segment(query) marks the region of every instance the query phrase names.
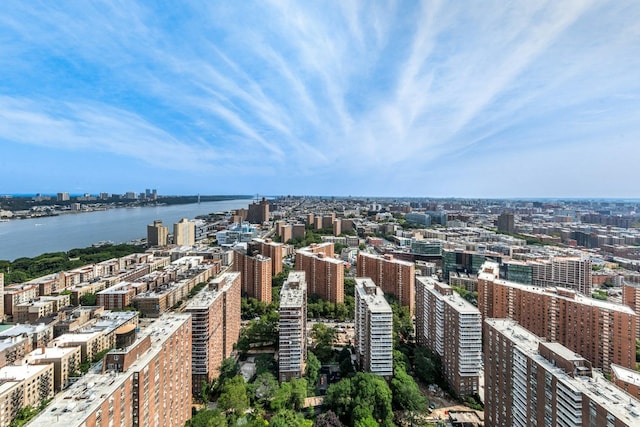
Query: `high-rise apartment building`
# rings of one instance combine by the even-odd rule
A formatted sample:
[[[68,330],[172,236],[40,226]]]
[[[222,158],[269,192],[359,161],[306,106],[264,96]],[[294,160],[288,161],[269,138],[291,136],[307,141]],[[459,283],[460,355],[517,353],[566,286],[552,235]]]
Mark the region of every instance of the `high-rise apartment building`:
[[[31,422],[37,425],[68,427],[121,425],[132,426],[148,426],[152,425],[182,427],[191,416],[192,389],[191,360],[191,316],[186,314],[172,314],[163,316],[142,330],[131,345],[110,352],[104,357],[102,374],[88,373],[66,391],[58,395],[41,414]]]
[[[637,412],[640,402],[607,380],[593,368],[589,361],[558,343],[545,342],[534,334],[509,319],[486,319],[485,324],[484,356],[485,374],[485,426],[490,427],[512,426],[523,427],[544,425],[577,427],[586,426],[602,426],[629,427],[640,425],[640,416]]]
[[[308,286],[307,292],[334,303],[340,303],[344,302],[344,262],[333,257],[333,243],[299,249],[296,253],[295,270],[304,271]],[[328,251],[332,255],[327,255]]]
[[[481,317],[478,309],[452,290],[450,286],[428,277],[416,277],[416,339],[419,344],[427,347],[441,357],[445,379],[458,396],[468,396],[479,392],[479,376],[481,367],[482,333]]]
[[[551,341],[556,341],[580,354],[592,363],[594,367],[601,369],[608,373],[612,363],[631,368],[635,367],[635,344],[637,316],[629,307],[586,297],[569,289],[548,287],[542,288],[514,283],[499,279],[498,263],[486,262],[478,277],[478,306],[483,318],[511,318],[536,335]]]
[[[385,299],[382,289],[375,284],[371,278],[355,278],[355,347],[360,369],[366,372],[371,372],[389,379],[393,374],[393,314],[391,308]]]
[[[168,238],[168,227],[164,226],[161,220],[154,220],[153,225],[147,225],[147,242],[148,246],[166,246]]]
[[[57,193],[57,201],[68,201],[70,200],[70,196],[68,192],[59,192],[61,193]]]
[[[272,265],[272,275],[280,274],[283,268],[283,254],[284,244],[272,241],[271,239],[266,239],[254,238],[248,245],[248,252],[255,256],[256,252],[271,259]]]
[[[498,216],[497,223],[497,227],[498,231],[514,234],[515,232],[515,227],[514,214],[509,212],[504,212]]]
[[[254,202],[248,206],[248,211],[246,221],[255,224],[261,224],[269,220],[270,216],[269,208],[269,204],[267,200],[263,197],[259,202]]]
[[[301,378],[304,374],[306,364],[307,334],[306,320],[307,316],[307,301],[305,273],[301,271],[291,271],[280,292],[279,319],[279,348],[278,352],[279,382],[289,381],[293,378]]]
[[[174,224],[173,229],[174,231],[173,236],[173,240],[174,244],[181,246],[193,246],[195,243],[195,237],[196,233],[195,228],[195,221],[191,221],[186,218],[183,218],[178,221],[179,222]]]
[[[242,293],[247,296],[255,298],[263,302],[271,302],[272,298],[272,267],[271,259],[261,255],[251,256],[242,250],[234,250],[233,265],[233,271],[241,272]]]
[[[399,304],[404,306],[408,306],[412,314],[414,313],[415,295],[415,264],[410,262],[394,259],[392,255],[379,256],[362,252],[359,252],[357,259],[357,277],[370,277],[374,283],[378,284],[384,293],[392,294],[397,299]]]
[[[532,272],[532,284],[536,286],[559,286],[574,290],[587,296],[591,296],[591,290],[593,282],[592,277],[592,264],[590,260],[577,257],[554,257],[550,261],[536,262],[531,262]]]
[[[627,306],[631,308],[637,315],[636,320],[636,339],[640,339],[640,284],[634,283],[629,283],[624,281],[622,285],[622,303]]]
[[[214,279],[200,292],[190,300],[184,311],[192,315],[192,384],[194,397],[200,395],[202,382],[210,382],[217,378],[220,373],[219,369],[224,359],[230,357],[234,346],[238,340],[240,332],[241,310],[241,287],[240,272],[227,272]]]

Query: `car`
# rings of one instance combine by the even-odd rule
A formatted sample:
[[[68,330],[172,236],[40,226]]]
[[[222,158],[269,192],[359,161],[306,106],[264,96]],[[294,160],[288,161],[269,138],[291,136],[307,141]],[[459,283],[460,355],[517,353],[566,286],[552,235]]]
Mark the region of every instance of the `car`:
[[[436,407],[435,403],[431,402],[429,404],[429,408],[430,410],[434,410]]]

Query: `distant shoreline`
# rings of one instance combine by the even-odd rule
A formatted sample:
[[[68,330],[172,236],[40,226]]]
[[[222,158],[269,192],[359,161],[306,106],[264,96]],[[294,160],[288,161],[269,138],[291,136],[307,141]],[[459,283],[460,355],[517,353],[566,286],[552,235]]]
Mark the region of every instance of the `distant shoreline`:
[[[54,197],[47,199],[48,195],[33,196],[29,195],[12,195],[8,196],[0,196],[0,211],[11,211],[11,216],[0,214],[0,218],[9,220],[56,216],[70,214],[77,214],[121,208],[152,207],[222,201],[244,199],[248,200],[253,197],[249,195],[199,195],[177,196],[160,196],[155,199],[125,199],[113,197],[102,199],[92,196],[88,198],[84,196],[70,196],[70,200],[58,201]],[[35,200],[39,197],[45,199]]]

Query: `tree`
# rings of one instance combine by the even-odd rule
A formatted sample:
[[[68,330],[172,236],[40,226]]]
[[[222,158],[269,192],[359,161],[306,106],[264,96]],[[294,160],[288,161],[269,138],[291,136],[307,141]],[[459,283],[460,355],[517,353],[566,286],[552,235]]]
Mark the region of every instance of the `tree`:
[[[227,427],[227,422],[226,418],[222,412],[219,409],[211,410],[204,409],[197,412],[196,415],[186,422],[186,427]]]
[[[344,425],[333,411],[330,410],[322,414],[317,417],[312,427],[344,427]]]
[[[392,403],[394,408],[398,410],[403,410],[413,412],[421,412],[425,410],[427,404],[426,400],[415,381],[412,377],[408,375],[402,366],[396,366],[394,369],[394,376],[391,382],[391,389],[393,397]]]
[[[304,401],[307,396],[307,381],[303,377],[298,379],[293,379],[290,381],[291,385],[291,397],[290,401],[294,408],[299,411],[304,407]]]
[[[382,426],[393,426],[392,395],[388,385],[384,379],[374,374],[360,372],[350,378],[344,379],[330,386],[325,397],[325,405],[336,413],[342,421],[351,425],[370,416],[375,420],[381,420]]]
[[[247,393],[247,388],[244,380],[242,376],[238,375],[226,381],[223,386],[221,394],[217,401],[218,402],[218,406],[221,410],[238,416],[244,413],[249,407],[249,401]]]
[[[336,332],[334,328],[327,327],[325,324],[317,323],[312,326],[311,335],[315,343],[314,352],[318,358],[323,363],[327,363],[331,361],[333,354],[333,348],[332,350],[333,343],[336,338]]]
[[[290,409],[282,409],[276,413],[274,417],[272,417],[269,423],[269,427],[312,427],[313,423],[311,420],[307,420],[300,414]]]
[[[321,367],[321,363],[312,351],[307,351],[307,362],[305,375],[307,379],[307,383],[309,388],[309,392],[314,392],[316,388],[319,376],[319,372]]]
[[[220,392],[225,382],[230,379],[236,377],[239,373],[239,366],[237,362],[234,358],[225,358],[220,367],[220,373],[218,377],[215,381],[214,391]]]
[[[79,299],[80,305],[85,306],[95,306],[97,301],[97,297],[95,293],[87,293],[79,297]]]
[[[249,388],[254,401],[258,404],[264,407],[268,407],[269,403],[276,393],[279,387],[277,380],[273,374],[269,372],[264,372],[259,374],[256,379]]]
[[[415,374],[426,383],[430,384],[434,383],[438,384],[442,382],[441,367],[440,359],[428,349],[423,347],[419,347],[414,350],[414,366]]]

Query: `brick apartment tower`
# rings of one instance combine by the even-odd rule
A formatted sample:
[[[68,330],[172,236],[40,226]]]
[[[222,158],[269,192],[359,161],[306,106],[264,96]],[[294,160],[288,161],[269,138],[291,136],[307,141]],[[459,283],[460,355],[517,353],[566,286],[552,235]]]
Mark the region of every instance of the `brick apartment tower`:
[[[246,219],[248,222],[256,224],[261,224],[269,220],[270,214],[268,201],[263,197],[258,203],[254,202],[248,206],[248,211]]]
[[[240,272],[228,272],[221,275],[210,282],[208,286],[191,299],[185,308],[185,312],[190,313],[192,317],[192,392],[194,396],[200,396],[202,382],[210,382],[219,377],[219,370],[223,360],[231,356],[233,346],[237,343],[240,332],[241,310],[241,287]]]
[[[284,244],[275,242],[270,239],[263,239],[255,238],[247,245],[250,247],[249,252],[255,254],[256,252],[271,259],[272,267],[272,275],[280,274],[283,268],[283,254]]]
[[[627,306],[631,308],[637,315],[636,320],[636,339],[640,339],[640,284],[623,282],[622,287],[622,303]]]
[[[596,367],[609,374],[612,362],[628,368],[635,368],[635,344],[637,316],[629,307],[585,297],[569,289],[548,287],[541,288],[513,283],[499,279],[499,267],[497,263],[485,262],[478,277],[478,307],[484,319],[489,318],[508,318],[516,321],[534,334],[547,340],[557,342],[580,354]]]
[[[278,377],[280,382],[288,381],[294,378],[301,378],[304,374],[306,364],[307,346],[307,299],[305,273],[301,271],[291,271],[283,284],[280,294],[279,317],[279,343],[278,358],[279,370]]]
[[[414,314],[415,296],[415,265],[411,262],[395,259],[390,255],[379,256],[361,252],[359,252],[357,259],[357,277],[370,277],[382,290],[386,294],[393,294],[400,304],[409,307],[411,314]]]
[[[359,362],[359,366],[362,371],[369,372],[388,378],[393,375],[393,314],[391,308],[387,302],[381,289],[369,278],[355,278],[355,349]]]
[[[486,319],[484,337],[485,392],[484,401],[485,427],[515,426],[522,427],[543,425],[562,426],[605,426],[626,427],[637,426],[640,419],[637,412],[640,402],[620,388],[606,380],[603,375],[593,369],[591,363],[580,355],[558,343],[547,342],[511,320],[505,319]]]
[[[592,264],[590,260],[576,257],[554,257],[550,261],[538,262],[531,262],[532,270],[532,284],[535,286],[559,286],[574,290],[587,296],[591,296],[591,289],[593,284],[592,273]]]
[[[68,389],[59,395],[32,421],[33,425],[54,427],[106,426],[110,425],[141,426],[158,425],[174,427],[182,427],[191,416],[191,380],[191,316],[184,314],[163,315],[141,332],[132,344],[123,349],[113,350],[105,356],[102,374],[88,373]],[[94,395],[94,399],[87,399],[88,394]],[[80,404],[69,405],[72,401]]]
[[[262,255],[250,256],[245,251],[239,250],[234,250],[233,271],[241,272],[242,293],[247,296],[255,298],[263,302],[271,303],[272,299],[272,280],[271,259]]]
[[[333,243],[329,244],[299,249],[296,253],[295,270],[304,271],[307,282],[307,291],[309,294],[316,295],[325,300],[336,303],[340,303],[344,302],[344,262],[333,257]]]
[[[479,392],[479,377],[481,366],[482,332],[481,316],[479,310],[452,290],[450,286],[427,277],[416,277],[416,339],[419,345],[426,346],[441,357],[445,379],[458,396],[468,396]]]

